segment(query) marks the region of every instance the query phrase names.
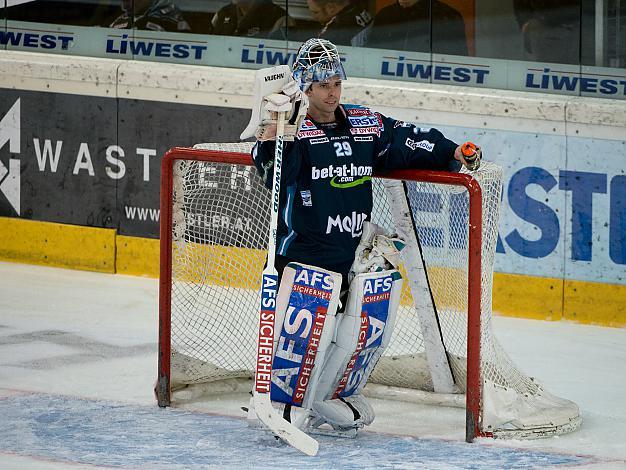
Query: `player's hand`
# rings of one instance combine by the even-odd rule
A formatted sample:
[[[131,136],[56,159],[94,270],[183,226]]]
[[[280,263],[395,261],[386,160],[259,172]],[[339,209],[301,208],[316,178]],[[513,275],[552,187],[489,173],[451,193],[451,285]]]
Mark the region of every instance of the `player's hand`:
[[[264,98],[264,109],[266,118],[259,124],[255,133],[256,139],[261,141],[272,140],[276,140],[277,128],[277,124],[279,113],[283,113],[288,120],[285,124],[283,135],[285,141],[293,141],[302,120],[306,114],[306,105],[308,102],[305,95],[302,94],[294,81],[288,83],[283,89],[281,93],[270,94]]]
[[[262,122],[257,128],[255,135],[256,139],[260,141],[275,140],[277,131],[277,115],[274,119],[263,120]],[[297,126],[286,123],[284,127],[283,140],[286,141],[293,141],[296,133],[297,133]]]
[[[264,109],[266,118],[261,121],[255,132],[256,139],[261,141],[274,140],[276,139],[277,129],[277,124],[279,113],[282,113],[286,118],[287,114],[291,112],[292,105],[288,96],[281,93],[276,93],[264,97]],[[289,133],[285,127],[284,137],[288,135]],[[293,141],[293,130],[291,133]]]
[[[461,145],[456,148],[455,151],[454,158],[462,163],[468,170],[472,171],[476,171],[480,167],[480,163],[482,158],[482,153],[481,148],[477,146],[473,143],[468,141]]]
[[[303,98],[304,95],[300,89],[296,81],[292,79],[286,84],[282,88],[282,94],[287,95],[292,103]]]

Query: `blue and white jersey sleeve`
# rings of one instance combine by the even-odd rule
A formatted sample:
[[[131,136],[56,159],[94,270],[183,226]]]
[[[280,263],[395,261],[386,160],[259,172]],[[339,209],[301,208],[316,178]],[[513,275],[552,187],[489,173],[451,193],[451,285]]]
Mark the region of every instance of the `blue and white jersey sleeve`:
[[[423,128],[376,113],[379,117],[381,124],[381,134],[377,144],[377,152],[375,166],[378,171],[415,168],[454,171],[460,171],[461,163],[454,159],[454,152],[458,145],[443,135],[439,130],[432,128]]]

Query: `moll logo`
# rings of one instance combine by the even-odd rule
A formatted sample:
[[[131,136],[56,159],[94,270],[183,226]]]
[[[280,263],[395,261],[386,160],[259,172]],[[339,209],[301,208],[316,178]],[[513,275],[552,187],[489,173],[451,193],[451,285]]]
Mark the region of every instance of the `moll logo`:
[[[20,215],[20,159],[14,158],[12,154],[18,154],[21,152],[20,143],[20,99],[18,99],[0,121],[0,151],[8,142],[9,159],[0,158],[0,193],[9,203],[18,215]],[[4,153],[0,152],[0,157]]]
[[[353,239],[362,236],[363,222],[367,219],[368,215],[365,213],[357,213],[356,211],[352,211],[351,215],[346,216],[342,218],[340,214],[334,217],[330,216],[328,217],[326,234],[331,234],[335,229],[341,233],[350,233]]]

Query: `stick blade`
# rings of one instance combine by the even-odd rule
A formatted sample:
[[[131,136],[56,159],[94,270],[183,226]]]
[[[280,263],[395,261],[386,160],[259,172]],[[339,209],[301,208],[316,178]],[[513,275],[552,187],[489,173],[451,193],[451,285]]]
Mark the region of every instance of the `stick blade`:
[[[254,409],[258,417],[274,434],[293,447],[310,456],[314,456],[318,454],[319,444],[315,439],[308,435],[298,428],[278,415],[272,406],[268,394],[259,394],[255,393],[253,396]]]

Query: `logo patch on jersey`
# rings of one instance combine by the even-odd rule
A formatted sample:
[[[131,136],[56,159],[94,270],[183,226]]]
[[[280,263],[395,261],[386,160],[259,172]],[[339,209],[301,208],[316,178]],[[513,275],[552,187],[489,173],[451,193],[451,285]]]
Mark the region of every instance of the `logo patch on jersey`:
[[[417,128],[417,127],[413,129],[413,131],[415,134],[422,133],[427,133],[431,131],[433,129],[431,128]]]
[[[393,128],[403,127],[411,127],[411,124],[403,121],[397,120],[398,121],[395,121]]]
[[[301,405],[305,396],[315,361],[333,289],[333,282],[332,277],[309,268],[298,266],[294,280],[287,310],[278,341],[272,369],[271,399],[279,402]]]
[[[372,114],[372,110],[365,108],[347,108],[346,111],[349,116],[368,116]]]
[[[319,129],[314,129],[316,130],[301,130],[298,132],[296,137],[299,139],[303,139],[317,137],[325,137],[325,135],[324,131]]]
[[[435,144],[430,142],[426,140],[419,141],[415,141],[410,138],[407,138],[405,144],[409,149],[415,150],[419,148],[432,152],[435,146]]]
[[[326,137],[322,137],[320,138],[316,138],[312,139],[309,141],[312,145],[324,143],[328,143],[329,141],[330,140]]]
[[[379,122],[378,118],[372,115],[356,117],[348,117],[349,123],[350,121],[351,126],[356,127],[363,127],[378,126]]]
[[[373,136],[357,136],[353,137],[354,142],[355,141],[373,141]]]
[[[313,180],[326,179],[331,178],[330,185],[335,188],[342,189],[350,188],[364,183],[371,180],[372,174],[372,167],[368,166],[349,164],[331,165],[322,168],[312,167],[311,178]]]
[[[336,230],[341,233],[350,233],[353,239],[362,236],[363,222],[367,219],[368,215],[365,213],[358,213],[353,210],[351,214],[343,217],[340,214],[334,217],[330,216],[328,217],[326,234],[329,234]]]
[[[350,131],[352,135],[360,135],[375,134],[380,137],[381,129],[377,126],[373,126],[371,127],[358,127],[350,128]]]
[[[371,180],[371,176],[364,176],[360,178],[356,178],[349,176],[344,177],[332,177],[330,184],[331,186],[340,189],[345,189],[354,187],[362,184],[366,182]]]
[[[304,190],[300,192],[302,200],[304,206],[311,207],[312,207],[312,201],[311,194],[310,190]]]
[[[313,122],[309,119],[304,119],[301,124],[300,129],[301,130],[308,130],[317,129],[317,128]]]

